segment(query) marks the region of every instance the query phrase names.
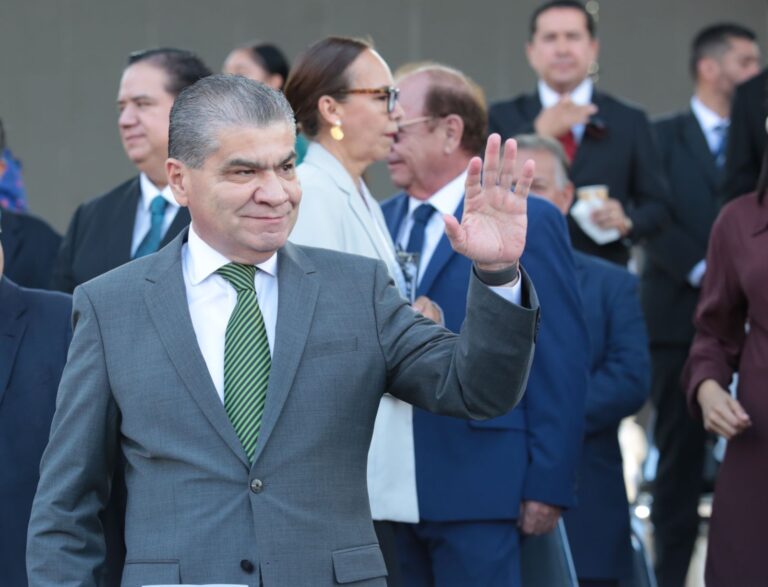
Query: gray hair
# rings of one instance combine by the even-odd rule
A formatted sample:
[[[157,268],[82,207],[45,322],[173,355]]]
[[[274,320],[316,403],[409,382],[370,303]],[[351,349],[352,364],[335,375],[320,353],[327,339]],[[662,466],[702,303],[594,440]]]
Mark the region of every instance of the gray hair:
[[[216,74],[204,78],[182,91],[176,99],[170,114],[169,141],[169,157],[178,159],[191,168],[200,168],[208,157],[219,148],[215,135],[223,128],[250,126],[260,128],[275,124],[285,123],[295,130],[295,121],[293,111],[282,93],[262,84],[240,76]]]
[[[555,139],[549,137],[533,134],[522,134],[514,137],[517,142],[518,149],[522,149],[538,151],[545,151],[551,153],[556,161],[555,172],[555,178],[556,184],[559,189],[565,188],[569,180],[568,174],[569,164],[567,156],[561,144]]]

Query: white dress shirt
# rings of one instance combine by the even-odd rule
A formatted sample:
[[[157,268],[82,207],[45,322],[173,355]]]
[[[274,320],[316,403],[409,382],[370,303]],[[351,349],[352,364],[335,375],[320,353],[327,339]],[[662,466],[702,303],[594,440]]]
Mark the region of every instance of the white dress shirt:
[[[710,152],[714,153],[719,150],[723,137],[721,129],[730,127],[730,119],[722,117],[701,102],[699,98],[694,95],[691,100],[690,105],[691,109],[699,124],[706,139]]]
[[[591,78],[586,77],[569,95],[573,103],[580,106],[585,106],[591,104],[594,86]],[[563,96],[551,88],[543,81],[539,79],[538,86],[538,92],[541,104],[543,109],[549,108],[555,106]],[[570,127],[577,144],[581,142],[585,129],[585,124],[579,124]]]
[[[413,213],[421,204],[431,204],[436,210],[427,222],[425,229],[424,242],[419,260],[419,267],[417,285],[421,283],[422,278],[445,231],[445,225],[443,214],[454,215],[464,194],[467,173],[465,171],[440,189],[427,200],[420,200],[410,196],[408,202],[408,211],[405,219],[401,224],[396,241],[401,250],[406,250],[414,222]],[[509,302],[521,304],[521,282],[519,278],[514,286],[499,286],[489,288]]]
[[[132,258],[144,238],[149,231],[151,226],[151,215],[150,206],[152,201],[157,195],[161,195],[168,203],[164,215],[164,219],[162,231],[164,236],[174,219],[180,207],[174,197],[170,186],[167,186],[162,190],[155,186],[149,178],[144,173],[140,173],[140,182],[141,196],[137,208],[131,246],[131,256]]]
[[[237,302],[236,291],[229,281],[215,272],[231,261],[200,239],[192,225],[189,230],[188,241],[182,248],[182,268],[190,314],[197,341],[220,400],[224,402],[224,351],[226,327]],[[257,266],[258,270],[255,275],[255,288],[267,335],[271,355],[274,349],[278,302],[277,253]]]

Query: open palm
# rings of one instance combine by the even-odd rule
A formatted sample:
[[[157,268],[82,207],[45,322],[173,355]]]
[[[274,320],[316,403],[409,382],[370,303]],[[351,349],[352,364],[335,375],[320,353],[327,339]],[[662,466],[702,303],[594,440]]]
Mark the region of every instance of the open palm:
[[[520,177],[512,191],[513,172],[517,150],[516,140],[508,139],[501,155],[501,140],[499,134],[492,134],[487,141],[484,161],[475,156],[469,163],[466,182],[464,211],[460,225],[454,216],[445,215],[446,233],[454,250],[475,262],[479,268],[492,271],[507,268],[517,263],[524,250],[527,227],[527,198],[534,175],[534,163],[530,160],[525,163]]]

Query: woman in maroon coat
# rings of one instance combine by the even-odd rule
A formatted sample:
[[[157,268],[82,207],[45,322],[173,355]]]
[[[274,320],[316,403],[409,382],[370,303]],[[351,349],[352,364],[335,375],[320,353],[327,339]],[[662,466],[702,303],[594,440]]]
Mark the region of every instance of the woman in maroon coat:
[[[768,585],[768,201],[768,166],[764,165],[757,193],[737,198],[724,207],[713,227],[706,262],[706,272],[695,319],[697,331],[683,378],[691,412],[703,421],[706,429],[721,435],[730,440],[716,485],[706,564],[706,587],[748,587]],[[737,399],[732,398],[727,390],[734,372],[739,374]]]

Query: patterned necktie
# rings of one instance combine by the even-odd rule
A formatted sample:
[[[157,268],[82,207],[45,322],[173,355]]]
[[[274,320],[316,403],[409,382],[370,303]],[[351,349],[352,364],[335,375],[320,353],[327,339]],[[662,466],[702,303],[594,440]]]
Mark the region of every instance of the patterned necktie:
[[[167,200],[161,195],[157,195],[153,199],[150,204],[151,223],[150,228],[139,245],[134,255],[134,259],[139,258],[157,251],[163,238],[162,230],[164,221],[165,211],[168,204]]]
[[[224,407],[249,459],[252,460],[260,429],[265,403],[271,363],[270,351],[266,330],[258,302],[254,285],[256,266],[230,263],[220,268],[217,273],[229,281],[237,293],[237,301],[226,328],[224,359]]]
[[[406,249],[407,252],[415,253],[421,255],[424,243],[426,226],[431,216],[437,210],[430,204],[421,204],[413,211],[413,221]]]
[[[574,133],[570,130],[556,138],[560,142],[564,149],[569,161],[572,163],[576,155],[578,147],[575,137]]]

